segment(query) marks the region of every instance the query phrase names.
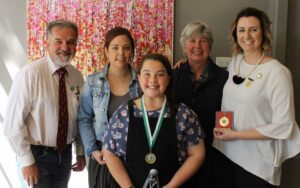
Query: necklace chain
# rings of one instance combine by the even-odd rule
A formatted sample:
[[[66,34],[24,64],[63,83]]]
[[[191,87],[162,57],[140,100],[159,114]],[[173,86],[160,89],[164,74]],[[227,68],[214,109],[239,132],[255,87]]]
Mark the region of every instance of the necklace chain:
[[[265,55],[264,50],[261,56],[258,60],[253,69],[249,72],[245,78],[248,79],[252,73],[253,73],[256,68],[262,61]],[[240,76],[240,69],[242,62],[240,62],[239,65],[237,73],[237,76]]]

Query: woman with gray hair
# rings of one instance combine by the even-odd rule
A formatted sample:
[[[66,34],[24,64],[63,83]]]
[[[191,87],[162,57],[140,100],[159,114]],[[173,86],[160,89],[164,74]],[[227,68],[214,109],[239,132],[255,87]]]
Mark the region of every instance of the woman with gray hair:
[[[220,111],[223,87],[228,77],[227,71],[217,66],[210,57],[210,53],[212,49],[213,41],[213,35],[211,30],[206,23],[199,21],[194,21],[187,24],[181,34],[180,42],[183,50],[186,56],[185,62],[178,68],[174,69],[174,79],[176,103],[183,103],[189,106],[197,114],[204,132],[206,135],[205,141],[206,159],[204,163],[196,175],[195,179],[197,184],[194,187],[215,188],[213,175],[214,173],[213,166],[214,148],[211,146],[213,138],[213,129],[215,125],[215,111]]]

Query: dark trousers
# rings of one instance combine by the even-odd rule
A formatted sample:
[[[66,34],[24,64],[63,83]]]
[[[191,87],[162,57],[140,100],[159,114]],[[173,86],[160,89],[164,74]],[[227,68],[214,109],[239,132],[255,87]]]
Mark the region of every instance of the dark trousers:
[[[90,158],[89,161],[88,170],[88,174],[89,188],[119,188],[119,186],[112,176],[107,167],[107,165],[101,165],[95,160]]]
[[[40,177],[37,185],[34,185],[34,188],[67,188],[69,179],[70,178],[72,161],[72,144],[69,144],[66,149],[63,153],[59,153],[55,148],[51,147],[39,146],[31,145],[31,149],[34,157],[38,166],[39,170]],[[28,184],[24,182],[24,184],[22,185]]]
[[[196,185],[193,187],[198,188],[216,188],[216,183],[214,175],[214,164],[213,162],[215,150],[216,149],[211,146],[206,146],[206,154],[204,163],[202,164],[200,168],[196,173],[193,178],[196,180]]]
[[[214,156],[215,173],[217,188],[276,188],[276,186],[271,184],[259,177],[247,171],[238,165],[233,162],[220,152],[216,150],[216,152]]]

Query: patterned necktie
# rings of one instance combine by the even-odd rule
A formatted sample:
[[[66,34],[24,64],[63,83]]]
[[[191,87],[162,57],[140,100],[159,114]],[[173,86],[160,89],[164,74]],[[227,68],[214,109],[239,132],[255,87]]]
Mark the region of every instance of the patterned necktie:
[[[64,151],[67,144],[68,123],[68,108],[67,97],[65,81],[65,76],[66,70],[65,68],[61,68],[57,70],[57,72],[59,76],[59,116],[58,123],[57,142],[57,148],[60,153],[61,153]]]

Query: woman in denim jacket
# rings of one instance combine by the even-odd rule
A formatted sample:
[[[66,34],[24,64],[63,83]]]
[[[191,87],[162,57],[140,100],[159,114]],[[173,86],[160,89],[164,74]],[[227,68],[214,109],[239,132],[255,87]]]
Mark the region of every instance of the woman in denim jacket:
[[[139,87],[136,74],[129,64],[131,62],[134,55],[134,39],[127,29],[120,27],[115,27],[108,32],[106,36],[105,47],[105,54],[109,63],[105,65],[102,71],[93,74],[89,76],[84,86],[81,97],[78,115],[78,122],[80,134],[82,138],[86,153],[91,159],[88,166],[89,182],[89,187],[94,188],[103,187],[107,188],[112,187],[118,187],[112,176],[110,174],[106,166],[101,149],[103,136],[108,127],[108,120],[119,105],[138,96],[139,92]]]

